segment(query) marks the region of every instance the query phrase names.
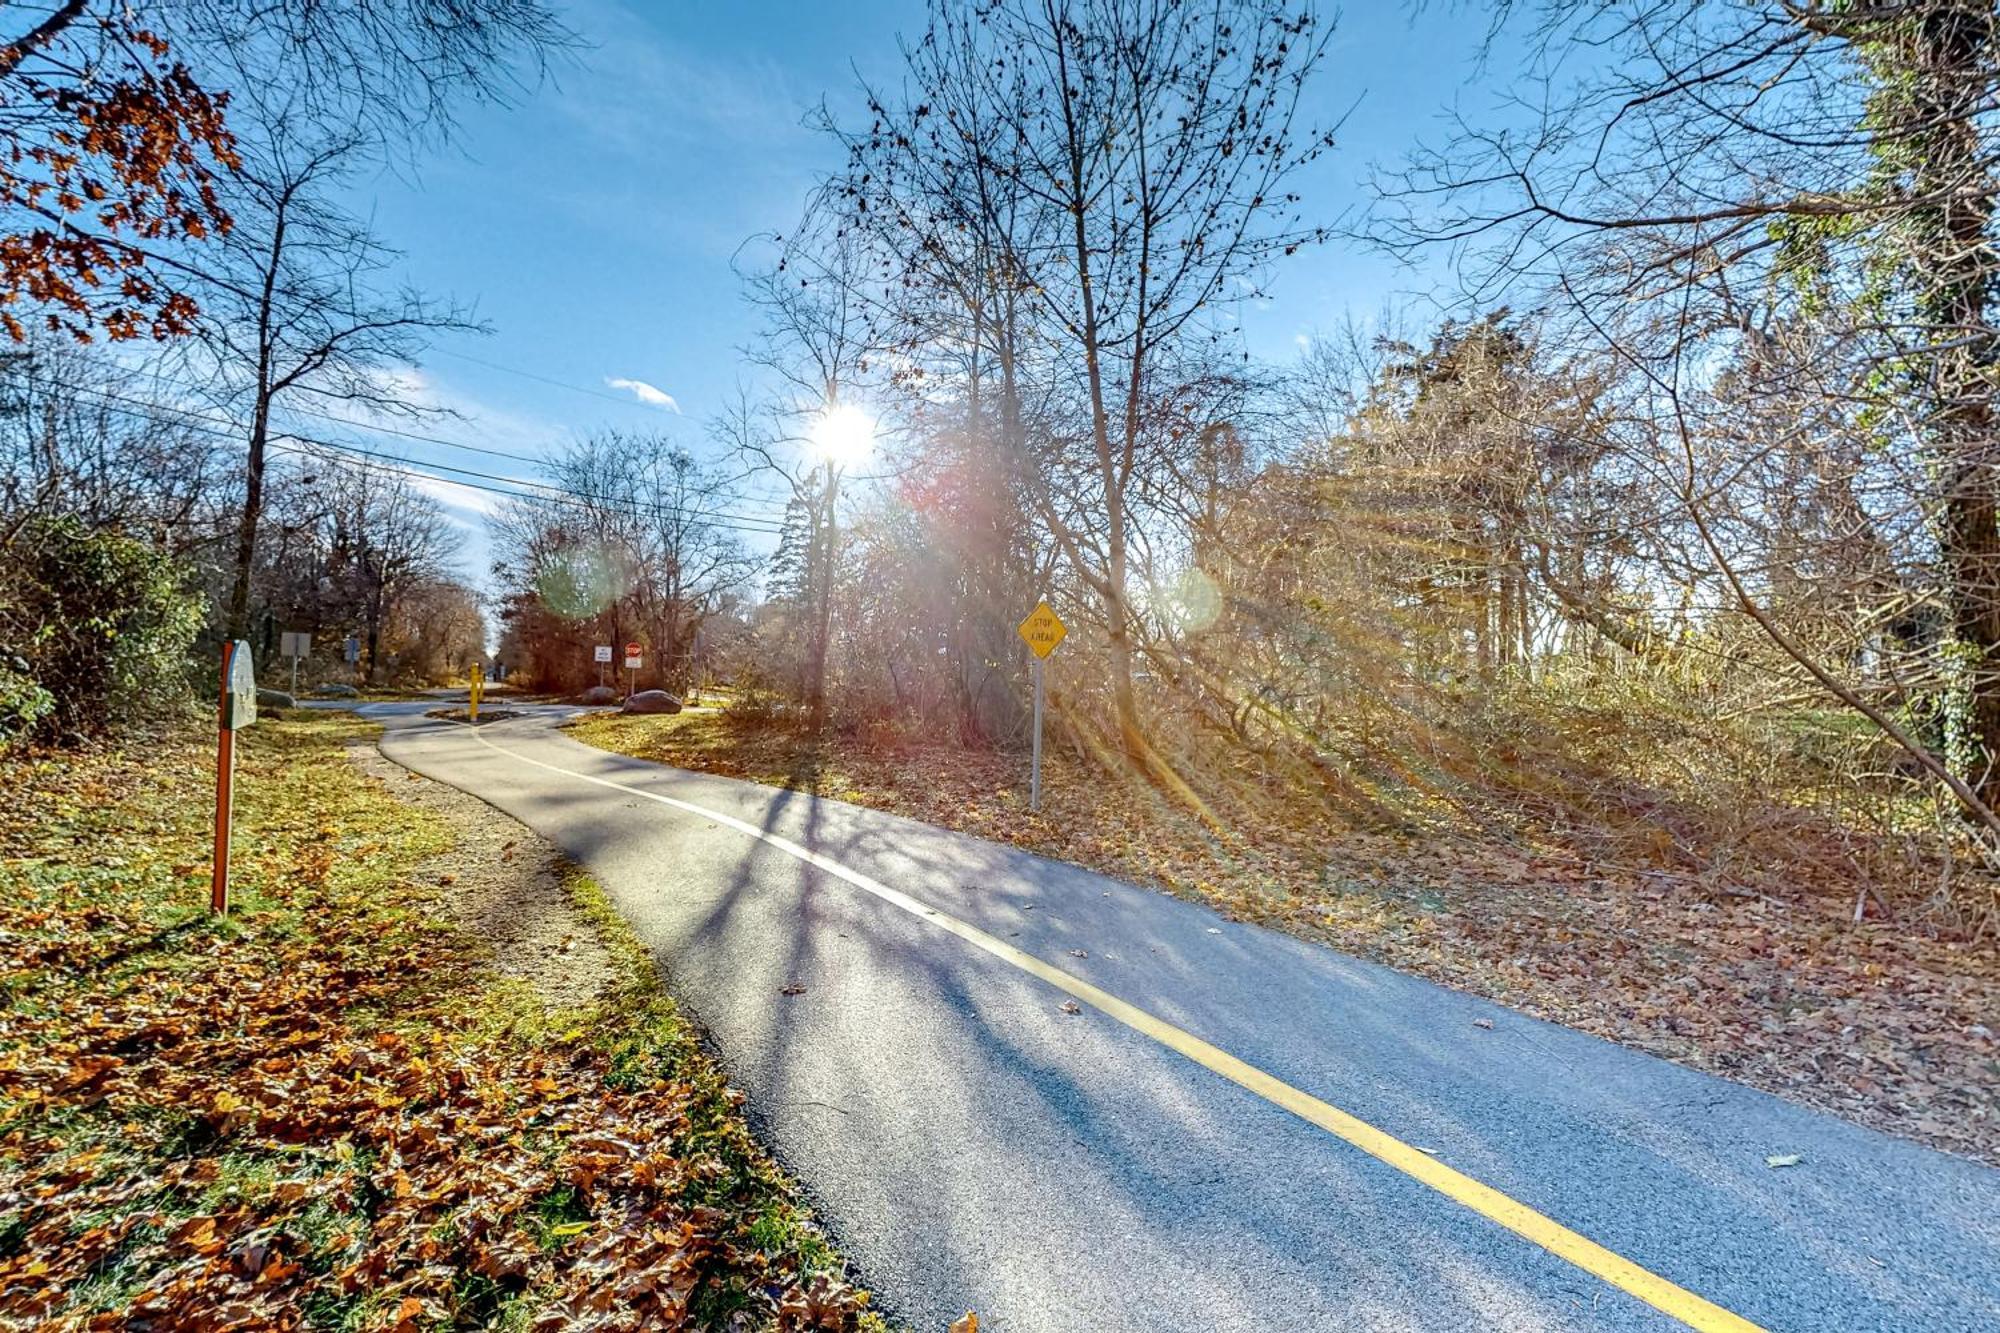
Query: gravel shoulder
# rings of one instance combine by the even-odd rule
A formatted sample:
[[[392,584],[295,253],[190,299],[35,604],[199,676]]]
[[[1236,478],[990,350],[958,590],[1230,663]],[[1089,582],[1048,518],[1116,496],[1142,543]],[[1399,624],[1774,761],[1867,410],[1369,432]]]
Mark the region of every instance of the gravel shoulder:
[[[493,969],[530,987],[551,1008],[582,1008],[602,998],[617,980],[617,963],[596,926],[580,912],[566,888],[563,859],[551,844],[477,798],[404,769],[383,757],[372,742],[355,742],[348,747],[349,758],[362,772],[385,783],[396,799],[439,815],[455,830],[453,845],[414,870],[443,888],[443,900],[459,924],[490,949]]]

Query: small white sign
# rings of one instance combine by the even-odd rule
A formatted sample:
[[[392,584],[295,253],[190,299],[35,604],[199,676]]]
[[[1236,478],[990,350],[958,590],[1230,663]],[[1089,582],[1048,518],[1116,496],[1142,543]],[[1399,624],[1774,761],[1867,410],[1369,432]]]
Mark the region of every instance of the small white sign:
[[[624,660],[624,665],[626,669],[637,670],[641,668],[643,664],[641,655],[634,654],[626,656]]]
[[[344,640],[344,660],[349,663],[358,663],[360,655],[360,641],[357,637],[349,636]]]
[[[594,661],[598,663],[608,663],[612,661],[613,651],[611,645],[597,645],[594,649]]]
[[[251,650],[248,642],[239,640],[235,642],[227,654],[221,701],[221,728],[231,731],[250,725],[256,718],[256,684]]]
[[[310,655],[311,643],[311,635],[306,632],[285,631],[281,633],[281,655],[293,658],[303,658]]]

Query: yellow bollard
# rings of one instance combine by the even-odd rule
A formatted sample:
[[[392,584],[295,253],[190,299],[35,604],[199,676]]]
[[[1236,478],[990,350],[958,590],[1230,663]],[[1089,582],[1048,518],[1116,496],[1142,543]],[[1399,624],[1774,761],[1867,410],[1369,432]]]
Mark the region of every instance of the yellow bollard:
[[[469,669],[469,701],[468,716],[470,722],[476,723],[483,687],[482,671],[479,665],[475,663]]]

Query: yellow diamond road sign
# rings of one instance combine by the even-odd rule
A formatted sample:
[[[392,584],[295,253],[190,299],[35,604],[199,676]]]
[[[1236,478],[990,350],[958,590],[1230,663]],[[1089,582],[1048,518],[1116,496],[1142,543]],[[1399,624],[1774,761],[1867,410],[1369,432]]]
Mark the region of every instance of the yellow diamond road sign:
[[[1018,627],[1019,634],[1037,656],[1046,659],[1066,636],[1067,628],[1045,600]]]

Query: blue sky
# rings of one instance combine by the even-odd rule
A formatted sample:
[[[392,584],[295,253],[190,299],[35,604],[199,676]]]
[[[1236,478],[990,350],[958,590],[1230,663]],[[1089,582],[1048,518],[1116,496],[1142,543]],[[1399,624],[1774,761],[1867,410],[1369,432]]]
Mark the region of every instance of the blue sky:
[[[738,355],[756,323],[740,299],[730,260],[747,236],[789,226],[816,176],[838,165],[837,151],[800,123],[812,105],[852,108],[857,75],[890,82],[898,66],[897,35],[921,32],[922,4],[906,0],[841,3],[645,3],[641,0],[577,0],[565,14],[588,47],[512,107],[469,107],[453,146],[361,184],[356,202],[405,256],[405,276],[426,290],[474,305],[494,334],[440,340],[419,371],[418,395],[462,415],[417,430],[528,456],[604,427],[662,430],[701,451],[705,424],[739,382],[755,380]],[[1347,116],[1337,149],[1303,182],[1309,208],[1326,219],[1360,207],[1369,164],[1395,161],[1417,135],[1439,132],[1441,107],[1485,96],[1466,87],[1483,17],[1437,4],[1412,17],[1404,5],[1380,3],[1349,8],[1311,97],[1320,122]],[[1292,356],[1299,336],[1378,311],[1392,295],[1429,290],[1437,275],[1402,271],[1384,256],[1336,243],[1289,259],[1269,278],[1270,299],[1240,311],[1251,352],[1270,359]],[[418,462],[529,476],[527,466],[395,438],[371,443]],[[490,558],[476,521],[480,495],[439,487],[468,529],[465,571],[483,586]],[[646,402],[609,381],[632,381],[671,396],[674,408]]]

